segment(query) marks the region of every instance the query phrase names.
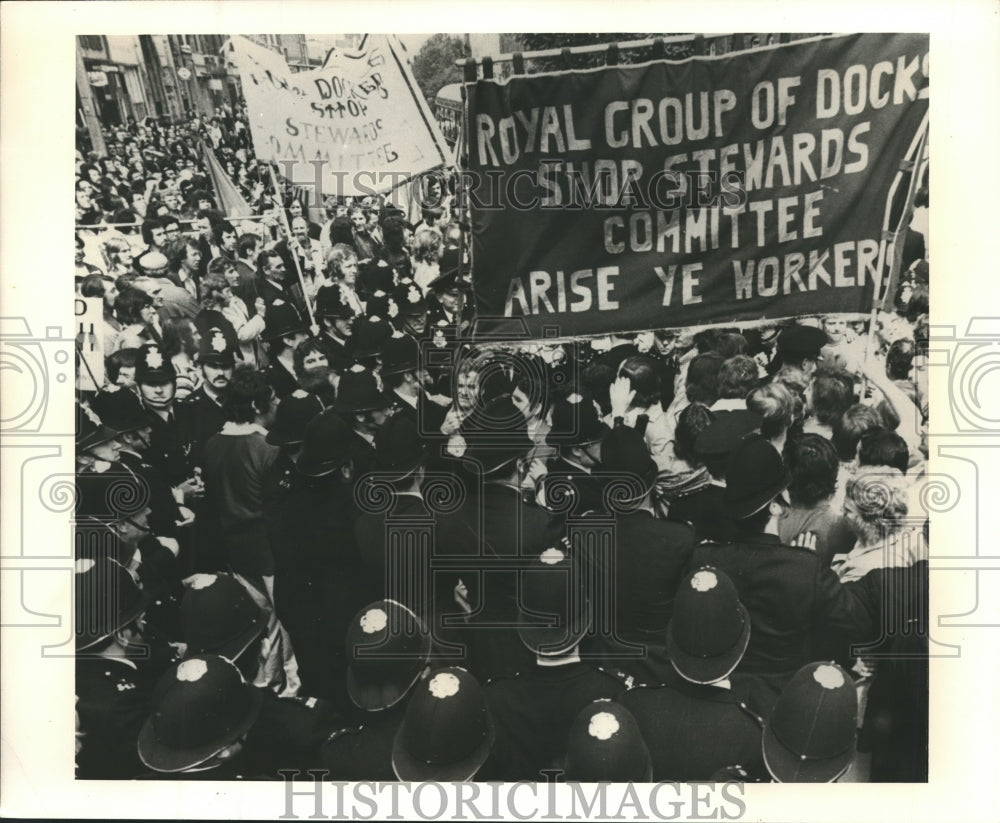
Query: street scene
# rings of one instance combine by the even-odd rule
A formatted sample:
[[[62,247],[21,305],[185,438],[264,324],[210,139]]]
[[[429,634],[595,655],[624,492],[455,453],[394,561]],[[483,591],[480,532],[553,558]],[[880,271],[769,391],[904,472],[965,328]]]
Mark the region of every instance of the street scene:
[[[75,777],[79,780],[291,780],[370,781],[648,783],[927,783],[928,773],[929,336],[929,36],[925,34],[523,34],[77,35],[75,45]]]

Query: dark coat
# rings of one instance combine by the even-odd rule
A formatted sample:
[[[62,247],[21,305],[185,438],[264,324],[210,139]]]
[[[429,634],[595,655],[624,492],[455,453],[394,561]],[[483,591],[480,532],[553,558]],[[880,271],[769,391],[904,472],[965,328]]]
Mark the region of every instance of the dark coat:
[[[613,539],[606,544],[599,540],[587,541],[585,556],[599,587],[589,595],[594,611],[595,636],[587,648],[605,665],[633,675],[641,682],[657,682],[670,667],[665,645],[667,625],[672,615],[674,596],[690,561],[695,542],[693,529],[685,524],[655,519],[650,512],[617,513],[613,526]],[[600,585],[600,581],[609,581],[609,588]],[[605,552],[600,549],[603,544],[609,546]]]
[[[716,771],[727,766],[741,765],[752,778],[767,778],[761,750],[763,719],[748,698],[747,691],[736,681],[729,690],[718,686],[689,683],[674,672],[660,685],[638,685],[617,700],[634,715],[651,755],[654,781],[710,780]]]
[[[740,598],[751,616],[751,633],[748,647],[738,672],[765,675],[777,682],[785,681],[804,664],[815,659],[814,649],[818,640],[828,644],[837,636],[862,639],[870,636],[872,621],[864,599],[856,588],[842,585],[834,572],[823,565],[814,553],[806,549],[782,545],[776,535],[760,534],[744,537],[745,542],[725,544],[706,543],[695,547],[689,571],[707,565],[718,567],[732,578]]]
[[[618,678],[602,670],[584,663],[578,662],[560,666],[544,667],[535,665],[510,677],[498,677],[487,684],[485,694],[496,729],[496,740],[491,758],[484,768],[484,779],[544,781],[541,769],[562,768],[570,728],[578,713],[593,701],[599,699],[614,699],[623,693],[625,686]]]

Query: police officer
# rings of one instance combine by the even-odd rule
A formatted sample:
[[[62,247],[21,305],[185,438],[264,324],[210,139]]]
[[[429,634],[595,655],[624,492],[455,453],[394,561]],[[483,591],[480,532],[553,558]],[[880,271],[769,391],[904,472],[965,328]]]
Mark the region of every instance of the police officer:
[[[649,751],[634,717],[620,704],[601,698],[586,706],[576,717],[568,735],[564,778],[569,781],[586,782],[652,782],[653,768]]]
[[[618,697],[626,688],[619,678],[581,661],[578,644],[591,626],[591,608],[585,594],[581,566],[573,562],[562,545],[544,550],[522,573],[518,636],[523,644],[535,658],[535,663],[510,676],[501,676],[489,681],[485,689],[487,702],[499,729],[489,776],[505,780],[542,780],[541,769],[560,768],[570,727],[579,712],[596,699]]]
[[[101,419],[115,434],[120,444],[119,462],[144,483],[148,489],[150,512],[149,525],[155,534],[166,537],[178,538],[179,525],[188,525],[194,518],[194,514],[186,507],[182,510],[174,498],[170,484],[166,480],[161,471],[145,460],[144,455],[150,445],[151,431],[150,422],[136,393],[114,386],[108,386],[99,391],[90,404]]]
[[[202,385],[181,402],[183,412],[187,418],[189,433],[193,446],[192,453],[195,464],[202,465],[205,444],[211,436],[221,431],[225,421],[222,405],[235,365],[235,351],[220,327],[212,327],[202,333],[198,362],[203,378]]]
[[[347,726],[335,733],[322,748],[320,762],[330,780],[395,780],[396,776],[392,766],[393,743],[406,711],[406,699],[426,674],[432,645],[429,631],[417,615],[403,605],[391,600],[379,600],[365,606],[354,616],[346,635],[346,652],[349,663],[346,676],[347,692],[354,707],[359,710],[356,724]]]
[[[344,683],[346,666],[341,642],[351,617],[363,604],[377,598],[377,592],[368,589],[354,534],[355,506],[353,488],[355,477],[349,446],[350,431],[340,416],[330,408],[315,416],[305,427],[303,444],[274,528],[275,600],[276,613],[292,639],[304,693],[332,700],[339,708],[347,705]]]
[[[318,396],[300,389],[296,391],[282,399],[275,412],[275,419],[264,440],[270,445],[281,448],[266,477],[264,495],[264,515],[269,532],[279,528],[286,496],[291,486],[295,472],[295,462],[301,453],[307,424],[325,408]]]
[[[546,437],[548,445],[558,449],[558,455],[547,462],[547,472],[538,482],[536,501],[546,507],[553,505],[547,500],[546,483],[556,482],[560,483],[560,508],[578,517],[586,512],[603,509],[603,483],[592,474],[600,461],[601,442],[610,429],[601,419],[592,397],[587,392],[572,392],[565,397],[554,399],[551,411],[552,425]]]
[[[801,369],[806,379],[810,379],[822,358],[821,349],[830,342],[826,332],[813,326],[793,324],[782,329],[777,338],[775,354],[767,368],[768,373],[774,375],[784,366]]]
[[[560,543],[564,535],[564,521],[522,496],[521,485],[525,458],[535,444],[528,435],[524,416],[508,395],[503,395],[486,404],[476,406],[462,425],[462,437],[467,447],[464,456],[465,462],[479,471],[469,479],[467,503],[459,512],[466,520],[469,529],[478,536],[474,554],[482,553],[489,565],[478,573],[480,593],[466,632],[472,669],[478,677],[485,679],[502,674],[513,674],[531,665],[534,659],[511,626],[516,624],[519,613],[517,598],[517,568],[504,567],[498,558],[531,558]]]
[[[316,305],[316,315],[321,327],[320,340],[324,345],[330,367],[339,374],[348,370],[354,361],[352,342],[353,324],[355,317],[354,309],[345,298],[339,285],[322,286],[317,292]]]
[[[129,573],[110,556],[90,556],[77,559],[74,569],[76,645],[76,695],[82,745],[77,757],[78,778],[123,779],[134,777],[143,770],[136,753],[136,741],[149,709],[149,700],[158,671],[152,668],[142,634],[144,611],[149,602]]]
[[[463,782],[474,778],[489,758],[495,738],[495,727],[481,687],[470,673],[458,666],[433,670],[417,684],[407,706],[405,715],[395,737],[392,752],[392,767],[399,780],[409,781]]]
[[[636,685],[618,700],[634,715],[652,754],[654,780],[707,780],[720,768],[738,763],[752,778],[765,776],[760,751],[762,720],[757,711],[762,691],[754,681],[744,682],[731,675],[742,658],[751,634],[750,617],[738,598],[734,584],[724,572],[709,566],[688,573],[678,589],[673,616],[666,634],[672,669],[660,683]]]
[[[741,601],[750,614],[753,630],[740,672],[763,675],[779,689],[811,655],[811,648],[817,636],[864,640],[871,636],[871,619],[858,587],[843,586],[829,567],[823,566],[812,550],[780,544],[776,525],[787,503],[782,495],[792,479],[773,446],[757,434],[744,439],[730,456],[726,472],[725,503],[739,531],[739,539],[731,543],[703,543],[695,547],[691,560],[693,568],[709,565],[726,572],[734,582]]]
[[[374,372],[379,368],[383,351],[387,341],[391,338],[394,330],[390,320],[378,314],[369,314],[357,318],[354,322],[352,338],[352,353],[356,362]]]
[[[857,691],[849,675],[837,664],[830,662],[812,662],[798,670],[784,688],[766,722],[762,743],[763,759],[774,781],[819,783],[836,781],[848,770],[856,753],[856,733],[858,717]]]
[[[177,374],[173,366],[158,344],[149,342],[140,349],[136,364],[136,381],[151,429],[149,449],[146,454],[147,461],[158,468],[171,485],[187,497],[197,498],[204,494],[204,485],[195,471],[191,443],[181,410],[175,403]]]
[[[138,478],[118,463],[106,471],[80,473],[76,479],[76,515],[77,521],[75,554],[79,558],[109,556],[133,573],[148,593],[159,598],[169,598],[179,582],[179,571],[177,565],[178,545],[176,540],[155,536],[147,521],[150,513],[148,489]]]
[[[601,471],[605,482],[615,485],[615,490],[609,488],[609,514],[614,517],[614,533],[611,541],[586,540],[585,556],[597,585],[593,596],[595,608],[595,633],[586,650],[605,666],[616,668],[633,676],[640,682],[658,682],[669,668],[664,640],[667,624],[673,609],[673,598],[690,558],[695,541],[694,531],[685,524],[656,519],[653,496],[658,467],[651,457],[644,436],[636,429],[621,425],[610,432],[601,443]],[[585,517],[584,529],[603,516]],[[595,527],[604,530],[603,522]]]
[[[737,538],[738,531],[724,499],[725,489],[725,471],[729,455],[748,435],[758,430],[762,422],[759,416],[749,411],[732,410],[714,413],[714,420],[698,434],[695,443],[695,451],[707,468],[711,478],[707,486],[691,494],[672,501],[669,510],[669,519],[691,523],[699,540],[731,541]]]
[[[263,692],[247,683],[231,662],[218,655],[198,655],[184,659],[166,672],[156,685],[152,698],[152,712],[143,725],[138,740],[138,754],[144,764],[158,775],[173,775],[183,779],[280,779],[279,768],[295,768],[295,764],[281,762],[267,746],[268,740],[250,735],[260,714]]]
[[[428,323],[435,339],[439,334],[444,341],[450,342],[467,337],[471,329],[474,313],[467,300],[469,267],[459,259],[458,249],[448,248],[443,252],[439,266],[440,275],[427,284],[427,289],[432,297],[428,317]]]
[[[384,389],[380,378],[372,371],[356,363],[352,368],[342,375],[333,409],[342,415],[351,430],[347,440],[356,478],[362,478],[374,468],[376,462],[374,440],[375,434],[392,415],[395,405],[395,398]]]
[[[441,429],[449,404],[446,398],[436,395],[429,395],[428,390],[431,380],[420,359],[419,345],[414,338],[401,332],[396,332],[384,345],[382,355],[382,365],[380,373],[386,386],[397,397],[398,415],[407,416],[417,424],[421,436],[426,442],[433,443],[441,439]]]
[[[297,345],[309,337],[308,327],[293,304],[280,300],[269,306],[265,319],[265,329],[262,336],[269,346],[270,364],[267,371],[268,380],[279,399],[295,391],[299,386],[295,373],[293,353]]]
[[[267,613],[250,595],[245,587],[232,576],[224,574],[196,574],[185,581],[186,589],[181,605],[182,627],[187,657],[217,653],[234,664],[246,681],[262,692],[261,712],[254,726],[256,738],[266,741],[270,754],[290,767],[307,768],[315,765],[319,746],[343,721],[330,702],[310,696],[280,697],[265,684],[266,672],[260,671],[265,662],[261,643],[268,621]]]
[[[447,622],[465,614],[456,601],[456,592],[461,591],[464,598],[476,599],[474,574],[464,575],[454,568],[433,569],[434,559],[450,554],[468,557],[475,552],[476,536],[468,527],[466,520],[449,512],[436,511],[424,495],[426,451],[416,424],[410,417],[395,415],[375,434],[376,464],[372,479],[390,489],[391,499],[363,510],[367,496],[363,493],[355,495],[363,507],[355,525],[358,548],[372,587],[386,597],[401,603],[413,611],[432,628],[435,640],[447,645],[451,663],[464,660],[463,647],[456,631],[447,629]]]
[[[409,335],[419,342],[427,338],[428,330],[428,315],[429,307],[424,292],[418,284],[409,277],[400,279],[393,293],[394,299],[399,309],[399,315],[397,319],[400,330]]]

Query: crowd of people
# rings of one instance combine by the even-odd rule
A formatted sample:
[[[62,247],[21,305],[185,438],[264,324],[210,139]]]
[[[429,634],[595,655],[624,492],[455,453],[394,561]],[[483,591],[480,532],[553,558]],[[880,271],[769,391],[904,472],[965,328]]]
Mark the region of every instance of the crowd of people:
[[[150,122],[107,134],[108,156],[77,155],[77,295],[103,299],[104,385],[78,394],[76,451],[77,775],[82,778],[280,779],[279,769],[319,769],[340,780],[541,780],[553,768],[569,780],[920,781],[927,777],[926,564],[928,527],[919,492],[927,461],[927,260],[908,260],[892,312],[879,313],[876,325],[834,314],[750,327],[668,330],[545,343],[485,342],[475,336],[466,222],[444,177],[427,177],[418,218],[376,198],[334,199],[310,209],[269,189],[269,173],[253,157],[244,111],[170,125]],[[220,210],[199,147],[214,154],[259,219],[232,220]]]

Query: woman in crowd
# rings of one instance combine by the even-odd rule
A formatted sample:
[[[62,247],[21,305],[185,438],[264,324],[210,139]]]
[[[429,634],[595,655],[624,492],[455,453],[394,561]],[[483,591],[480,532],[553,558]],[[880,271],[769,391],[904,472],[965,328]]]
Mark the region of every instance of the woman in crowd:
[[[137,288],[126,288],[119,293],[114,304],[115,315],[123,326],[118,348],[141,348],[145,342],[163,342],[153,327],[153,321],[156,314],[152,297]]]
[[[201,386],[202,378],[197,363],[199,346],[201,337],[195,322],[187,318],[174,318],[163,323],[163,352],[169,359],[177,374],[177,387],[175,398],[179,402]]]
[[[327,259],[327,271],[334,284],[341,288],[342,299],[352,308],[357,315],[364,314],[365,308],[357,292],[357,282],[359,269],[358,258],[352,247],[346,244],[339,243],[333,247]]]
[[[440,232],[434,229],[425,227],[417,230],[413,236],[412,267],[412,276],[417,285],[426,290],[428,284],[440,275],[439,265],[443,241]]]

